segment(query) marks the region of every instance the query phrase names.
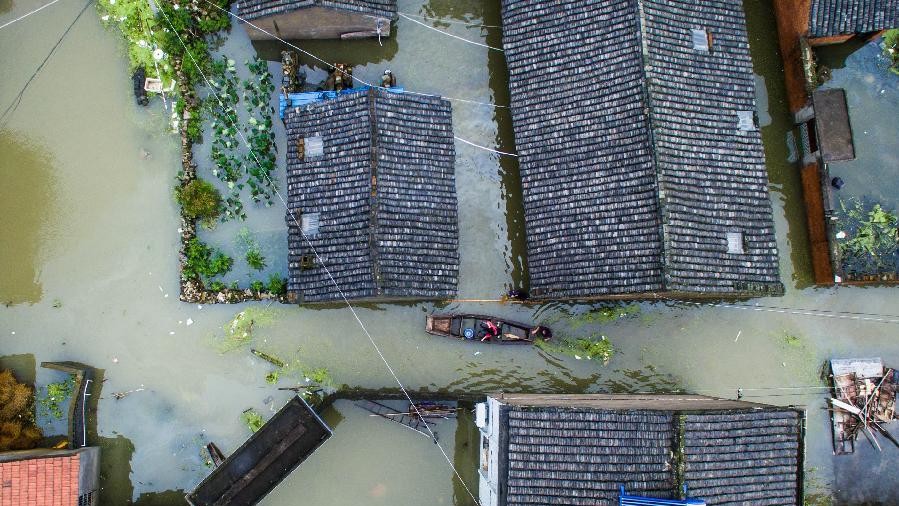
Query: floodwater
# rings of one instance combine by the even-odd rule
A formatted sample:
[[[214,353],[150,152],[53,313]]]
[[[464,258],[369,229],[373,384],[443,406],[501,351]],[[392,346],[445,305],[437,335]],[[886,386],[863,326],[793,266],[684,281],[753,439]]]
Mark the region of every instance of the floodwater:
[[[28,363],[71,359],[103,369],[105,381],[98,411],[98,442],[104,447],[104,504],[174,504],[207,473],[199,449],[212,440],[228,454],[249,435],[239,416],[248,407],[268,415],[290,396],[264,381],[272,366],[243,350],[221,354],[213,339],[236,312],[253,305],[201,307],[177,301],[178,214],[171,194],[179,164],[178,142],[164,131],[168,115],[158,103],[146,109],[135,107],[122,46],[115,34],[104,31],[95,15],[84,15],[30,86],[0,135],[0,166],[7,180],[0,191],[4,203],[1,300],[10,302],[0,310],[0,355],[29,355]],[[793,151],[771,8],[767,1],[745,1],[759,94],[775,219],[786,296],[733,307],[669,301],[641,304],[636,314],[609,320],[584,317],[595,306],[563,304],[523,306],[468,302],[363,306],[356,311],[403,383],[413,390],[482,393],[497,391],[590,392],[684,391],[731,397],[742,387],[747,400],[808,407],[806,491],[820,504],[872,503],[899,496],[899,482],[890,465],[899,450],[885,447],[881,455],[861,441],[854,456],[834,458],[819,370],[829,357],[880,356],[889,364],[899,364],[899,345],[894,337],[898,318],[899,306],[893,288],[812,288],[798,174],[788,161]],[[346,401],[327,414],[335,435],[265,500],[266,505],[294,504],[300,496],[328,504],[471,504],[437,447],[412,432],[368,416]],[[520,201],[515,162],[457,142],[457,161],[462,259],[460,296],[490,300],[525,279]],[[446,37],[403,19],[383,47],[372,41],[302,45],[330,60],[354,63],[357,75],[371,81],[389,64],[407,89],[487,102],[508,103],[502,54]],[[337,385],[377,389],[397,385],[346,308],[314,309],[274,305],[275,321],[256,330],[256,348],[315,367],[327,367]],[[477,348],[423,334],[424,316],[437,309],[487,312],[521,320],[546,320],[570,336],[606,335],[618,350],[608,365],[521,348]],[[0,32],[0,107],[9,104],[83,5],[75,0],[66,0]],[[453,108],[455,135],[489,146],[512,150],[507,112],[458,102]],[[498,1],[432,1],[425,3],[401,0],[400,11],[488,25],[499,25]],[[215,231],[224,248],[245,224],[271,249],[273,270],[278,268],[276,230],[283,229],[283,213],[269,208],[242,224],[225,224]],[[475,461],[468,421],[439,429],[442,445],[468,482],[473,483]],[[439,28],[488,45],[501,44],[498,30],[446,23]],[[0,23],[38,7],[43,0],[17,0],[0,18]],[[38,385],[60,379],[56,372],[37,372]],[[232,44],[250,54],[242,33],[236,27]],[[117,401],[110,394],[145,388]],[[277,45],[258,46],[265,55],[277,54]],[[288,377],[276,386],[292,386]]]

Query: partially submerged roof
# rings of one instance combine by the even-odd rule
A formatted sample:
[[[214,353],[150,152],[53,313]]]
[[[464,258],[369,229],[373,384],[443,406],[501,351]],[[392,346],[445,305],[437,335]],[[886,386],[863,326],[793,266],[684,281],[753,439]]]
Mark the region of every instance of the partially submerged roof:
[[[689,497],[706,500],[708,504],[748,504],[801,505],[803,414],[800,410],[696,396],[628,396],[615,400],[616,396],[598,395],[590,402],[584,394],[574,406],[568,404],[566,395],[545,396],[534,406],[525,398],[510,404],[501,396],[497,396],[500,406],[500,480],[505,482],[505,500],[500,496],[499,505],[536,504],[581,505],[616,504],[620,484],[631,494],[676,499],[684,483],[688,486]]]
[[[437,299],[454,297],[457,288],[459,267],[457,209],[454,169],[455,156],[450,103],[443,99],[373,89],[287,111],[285,118],[288,140],[287,158],[289,251],[289,293],[302,303],[340,300],[342,291],[349,299]],[[304,267],[303,257],[315,264]],[[331,277],[341,286],[338,291]]]
[[[841,35],[864,34],[899,27],[899,0],[811,0],[809,20],[809,36],[815,38]]]
[[[73,450],[36,449],[30,450],[5,452],[0,455],[0,506],[33,506],[84,505],[92,506],[99,503],[96,493],[96,482],[99,471],[99,460],[100,450],[96,447],[86,447]]]
[[[239,0],[238,5],[238,15],[247,20],[252,20],[275,14],[283,13],[311,7],[320,7],[336,9],[392,19],[397,18],[397,9],[396,0]]]
[[[823,160],[827,162],[851,160],[855,158],[853,137],[845,93],[843,89],[819,89],[814,92],[812,96],[814,106],[816,135]]]
[[[187,496],[188,501],[195,506],[230,505],[238,506],[255,504],[273,489],[303,461],[331,436],[331,431],[307,403],[297,396],[292,399],[207,477]]]
[[[503,0],[504,49],[510,73],[511,106],[523,184],[531,291],[537,298],[570,298],[672,291],[724,294],[782,293],[764,155],[760,134],[754,124],[755,84],[741,3],[706,0],[630,0],[547,2],[536,0]],[[728,252],[728,234],[739,234],[743,246],[742,251]]]

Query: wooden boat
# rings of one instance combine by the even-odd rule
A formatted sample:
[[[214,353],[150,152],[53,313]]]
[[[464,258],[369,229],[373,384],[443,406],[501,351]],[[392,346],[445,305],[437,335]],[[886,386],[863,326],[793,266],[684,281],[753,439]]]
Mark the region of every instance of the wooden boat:
[[[448,314],[444,315],[428,315],[426,323],[426,331],[430,334],[490,344],[533,344],[534,340],[530,332],[534,328],[529,325],[521,323],[484,315],[458,314]],[[481,324],[489,320],[497,324],[500,330],[500,336],[482,342],[478,336],[482,328]]]
[[[833,383],[833,397],[830,399],[834,442],[834,453],[838,455],[854,453],[855,442],[860,434],[879,450],[881,445],[877,442],[877,433],[899,447],[899,443],[882,426],[896,418],[895,406],[899,375],[894,369],[885,367],[879,358],[872,359],[831,359],[831,376]]]

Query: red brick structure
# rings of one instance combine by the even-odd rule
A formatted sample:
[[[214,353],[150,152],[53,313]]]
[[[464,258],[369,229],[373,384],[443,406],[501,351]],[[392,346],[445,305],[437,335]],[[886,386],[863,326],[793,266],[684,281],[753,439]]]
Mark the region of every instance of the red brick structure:
[[[99,448],[89,447],[76,450],[48,450],[44,449],[0,454],[0,506],[92,506],[98,504],[98,494]]]

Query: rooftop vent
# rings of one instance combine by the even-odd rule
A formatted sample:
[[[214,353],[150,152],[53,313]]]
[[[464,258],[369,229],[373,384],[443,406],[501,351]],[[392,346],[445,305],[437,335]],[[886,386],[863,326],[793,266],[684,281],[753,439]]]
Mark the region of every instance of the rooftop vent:
[[[756,123],[755,116],[753,111],[737,111],[738,121],[738,128],[743,131],[754,131],[758,129]]]
[[[323,140],[321,136],[312,136],[306,137],[303,141],[304,155],[305,158],[310,158],[324,155],[323,154]]]
[[[692,41],[694,49],[701,52],[710,53],[712,35],[705,29],[691,29]]]
[[[307,237],[313,237],[318,235],[320,222],[320,213],[303,213],[301,221],[301,227],[303,235]]]
[[[733,254],[742,254],[745,252],[744,243],[744,238],[742,232],[726,232],[727,245],[728,253]]]

